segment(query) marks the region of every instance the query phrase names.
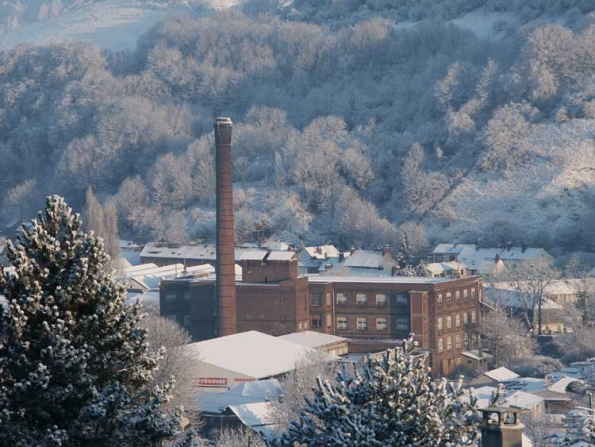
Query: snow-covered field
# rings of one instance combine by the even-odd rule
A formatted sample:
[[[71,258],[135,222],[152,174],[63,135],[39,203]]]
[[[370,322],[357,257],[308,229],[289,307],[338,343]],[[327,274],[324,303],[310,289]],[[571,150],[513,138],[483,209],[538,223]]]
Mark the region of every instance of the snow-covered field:
[[[156,23],[171,16],[190,14],[191,8],[187,7],[181,7],[153,8],[144,6],[133,0],[108,0],[89,5],[63,14],[59,17],[25,25],[13,31],[0,36],[0,51],[10,49],[21,43],[30,43],[40,45],[72,38],[95,44],[104,49],[117,51],[134,47],[139,37]],[[210,0],[204,4],[215,9],[227,8],[237,2],[233,0]]]

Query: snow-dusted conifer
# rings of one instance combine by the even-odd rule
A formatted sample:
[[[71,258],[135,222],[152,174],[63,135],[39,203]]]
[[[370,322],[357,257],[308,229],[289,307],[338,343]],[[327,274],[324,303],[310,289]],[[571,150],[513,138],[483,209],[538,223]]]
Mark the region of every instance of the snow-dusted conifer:
[[[46,208],[30,229],[25,228],[16,245],[8,244],[8,258],[17,271],[15,275],[8,274],[0,265],[0,293],[8,300],[8,308],[0,312],[0,445],[18,447],[33,446],[146,447],[160,445],[163,440],[175,434],[179,426],[180,414],[166,413],[160,406],[167,400],[170,383],[159,387],[149,386],[159,365],[159,355],[152,356],[147,353],[146,332],[138,328],[138,308],[125,305],[125,289],[115,283],[103,267],[108,260],[101,240],[81,230],[81,221],[59,196],[48,197]]]
[[[306,445],[313,447],[395,447],[399,446],[421,447],[461,446],[474,443],[480,418],[475,408],[475,399],[462,389],[462,379],[457,383],[448,383],[445,378],[435,383],[430,376],[430,370],[425,364],[425,355],[412,356],[413,341],[411,336],[402,347],[387,351],[381,359],[370,358],[352,373],[346,369],[338,372],[334,382],[319,380],[312,399],[306,398],[306,404],[301,413],[299,421],[293,421],[287,432],[277,439],[267,439],[268,446],[283,447]]]

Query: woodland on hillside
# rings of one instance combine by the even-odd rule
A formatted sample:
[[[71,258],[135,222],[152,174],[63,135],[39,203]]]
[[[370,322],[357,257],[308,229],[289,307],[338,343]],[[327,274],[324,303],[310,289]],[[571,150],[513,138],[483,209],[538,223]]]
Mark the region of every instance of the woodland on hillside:
[[[214,235],[214,186],[212,122],[215,115],[231,116],[234,121],[236,230],[240,241],[274,233],[292,243],[332,243],[370,248],[387,242],[398,246],[399,231],[404,230],[421,245],[450,235],[448,228],[457,218],[457,210],[440,204],[471,175],[487,174],[504,179],[521,178],[526,166],[543,162],[554,167],[565,164],[527,138],[541,125],[595,119],[595,26],[586,14],[590,9],[579,1],[540,10],[542,14],[561,14],[563,25],[540,20],[516,27],[498,24],[498,38],[482,38],[447,21],[424,22],[403,28],[384,18],[374,18],[374,5],[389,7],[390,2],[333,2],[333,6],[357,4],[372,18],[351,25],[332,20],[330,5],[327,25],[301,22],[296,12],[307,13],[308,1],[295,1],[292,16],[285,9],[268,7],[277,14],[255,15],[267,2],[246,2],[244,12],[230,9],[196,21],[190,17],[171,18],[155,26],[139,40],[136,50],[112,54],[76,41],[42,47],[23,45],[0,54],[0,192],[4,222],[30,218],[47,193],[63,194],[74,208],[83,209],[89,185],[100,202],[116,206],[121,235],[139,240],[211,240]],[[468,222],[467,240],[483,237],[484,243],[497,245],[509,239],[540,245],[564,244],[565,250],[593,249],[592,210],[588,209],[564,228],[565,237],[557,242],[544,237],[547,228],[514,228],[504,212],[489,231]],[[591,204],[595,190],[587,184],[582,201]],[[544,201],[543,214],[552,208]]]

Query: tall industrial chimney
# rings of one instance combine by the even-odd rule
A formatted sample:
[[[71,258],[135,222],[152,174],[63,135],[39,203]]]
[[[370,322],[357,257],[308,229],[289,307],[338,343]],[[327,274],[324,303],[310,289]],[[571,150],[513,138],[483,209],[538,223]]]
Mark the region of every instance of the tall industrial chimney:
[[[230,118],[217,118],[214,125],[216,149],[216,227],[217,234],[216,239],[216,270],[219,326],[218,331],[218,336],[231,335],[237,333],[236,314],[235,254],[234,249],[234,225],[233,204],[231,143],[233,123]]]

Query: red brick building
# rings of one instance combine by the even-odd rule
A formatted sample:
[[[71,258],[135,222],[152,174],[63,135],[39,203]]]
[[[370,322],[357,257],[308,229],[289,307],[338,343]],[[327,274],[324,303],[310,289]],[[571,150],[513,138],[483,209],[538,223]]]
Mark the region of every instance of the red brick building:
[[[415,333],[421,349],[429,350],[431,365],[436,376],[449,374],[460,362],[460,352],[476,347],[482,286],[480,277],[451,278],[355,277],[297,276],[297,259],[292,252],[258,253],[244,255],[241,261],[243,271],[242,280],[237,282],[237,320],[238,332],[258,330],[275,336],[309,329],[350,338],[350,351],[372,352],[392,346],[411,332]],[[217,308],[213,280],[181,278],[162,282],[160,298],[161,314],[176,319],[188,329],[196,341],[217,336]]]

